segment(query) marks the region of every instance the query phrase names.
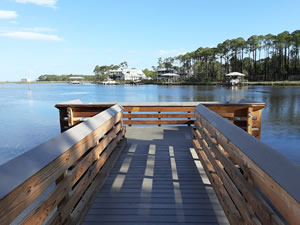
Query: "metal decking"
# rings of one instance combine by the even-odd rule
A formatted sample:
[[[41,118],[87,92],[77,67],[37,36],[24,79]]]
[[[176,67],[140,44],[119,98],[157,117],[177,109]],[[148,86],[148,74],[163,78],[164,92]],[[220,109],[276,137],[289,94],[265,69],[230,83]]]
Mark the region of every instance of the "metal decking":
[[[95,224],[109,224],[113,225],[138,224],[165,224],[229,224],[222,208],[196,154],[192,146],[192,134],[191,127],[128,127],[126,135],[128,144],[121,154],[109,176],[101,190],[98,194],[83,223],[84,225]]]

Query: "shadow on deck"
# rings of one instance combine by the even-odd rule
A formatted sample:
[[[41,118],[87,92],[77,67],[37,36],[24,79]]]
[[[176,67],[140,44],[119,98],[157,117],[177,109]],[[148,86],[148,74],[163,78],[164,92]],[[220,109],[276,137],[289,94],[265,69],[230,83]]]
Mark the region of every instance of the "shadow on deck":
[[[273,149],[259,141],[261,126],[261,110],[265,105],[261,103],[254,103],[242,101],[237,104],[162,103],[136,103],[117,105],[105,104],[84,104],[76,101],[56,105],[60,110],[61,134],[0,166],[0,184],[0,224],[85,224],[209,224],[258,225],[266,224],[283,225],[300,225],[300,194],[299,165],[294,164]],[[130,127],[135,125],[148,127]],[[147,125],[159,125],[151,128]]]
[[[183,224],[187,223],[196,224],[229,224],[227,219],[194,149],[193,150],[191,141],[192,137],[192,129],[189,127],[131,127],[127,129],[126,135],[128,144],[121,154],[106,182],[97,196],[85,219],[83,224]]]

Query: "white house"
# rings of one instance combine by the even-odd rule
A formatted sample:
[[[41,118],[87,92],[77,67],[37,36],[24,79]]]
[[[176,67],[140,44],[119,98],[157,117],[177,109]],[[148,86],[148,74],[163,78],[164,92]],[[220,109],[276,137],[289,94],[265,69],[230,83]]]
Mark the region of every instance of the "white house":
[[[109,76],[113,76],[114,79],[129,81],[135,81],[145,79],[147,79],[146,75],[144,74],[142,70],[132,69],[124,68],[120,68],[117,70],[112,70],[108,72],[111,75]]]

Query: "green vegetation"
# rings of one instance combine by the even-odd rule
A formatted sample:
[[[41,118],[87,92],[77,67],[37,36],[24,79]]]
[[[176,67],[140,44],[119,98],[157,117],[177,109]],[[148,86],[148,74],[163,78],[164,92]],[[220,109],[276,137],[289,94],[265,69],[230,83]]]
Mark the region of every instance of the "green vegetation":
[[[95,80],[95,76],[93,75],[71,75],[73,74],[67,75],[50,75],[47,74],[39,76],[37,80],[40,81],[52,81],[67,82],[69,81],[69,77],[83,77],[85,81],[93,81]]]
[[[289,80],[290,78],[300,80],[300,61],[299,57],[300,39],[300,29],[291,33],[285,31],[277,35],[270,34],[264,35],[254,35],[245,40],[242,37],[230,40],[226,40],[222,43],[218,44],[216,48],[205,48],[201,47],[194,51],[172,58],[168,58],[164,60],[158,59],[158,67],[174,68],[182,75],[204,81],[223,80],[225,74],[231,71],[241,72],[247,75],[249,80],[256,81]],[[174,66],[175,63],[180,66]]]
[[[152,71],[147,69],[144,69],[143,72],[147,77],[151,77],[152,79],[156,79],[157,77],[157,72],[156,71]]]
[[[174,57],[170,57],[163,59],[158,57],[158,63],[156,67],[152,65],[152,70],[144,69],[143,71],[145,75],[152,78],[152,81],[143,81],[146,83],[155,83],[159,84],[160,82],[156,81],[157,75],[157,70],[163,68],[176,70],[181,76],[178,82],[189,84],[209,84],[223,81],[226,74],[232,71],[240,72],[246,74],[249,81],[281,81],[277,84],[284,85],[282,81],[289,80],[300,80],[300,60],[299,56],[300,40],[300,29],[291,33],[285,31],[276,35],[271,34],[263,35],[253,35],[246,40],[240,37],[230,40],[226,40],[215,47],[211,48],[205,47],[200,47],[195,51]],[[95,75],[46,75],[39,76],[39,81],[68,81],[70,76],[79,76],[84,77],[86,81],[98,83],[108,79],[109,75],[114,75],[110,71],[129,67],[126,61],[116,65],[96,65],[93,71]],[[291,82],[285,84],[296,84]],[[269,83],[272,85],[275,83]]]

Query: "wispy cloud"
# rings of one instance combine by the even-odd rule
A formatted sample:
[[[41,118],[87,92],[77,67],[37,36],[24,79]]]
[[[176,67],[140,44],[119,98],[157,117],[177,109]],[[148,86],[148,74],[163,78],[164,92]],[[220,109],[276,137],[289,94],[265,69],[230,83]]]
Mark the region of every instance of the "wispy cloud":
[[[22,31],[35,32],[56,32],[56,29],[45,27],[29,27],[27,28],[21,28]]]
[[[171,50],[159,50],[159,55],[162,56],[170,56],[183,54],[186,52],[182,49],[175,49]]]
[[[16,12],[17,11],[2,10],[0,10],[0,19],[13,19],[17,17],[18,16]]]
[[[44,34],[35,32],[7,32],[5,33],[0,33],[0,36],[5,37],[20,39],[29,40],[40,40],[57,41],[63,41],[63,39],[55,35]]]
[[[15,0],[16,2],[21,3],[30,3],[42,6],[45,6],[55,8],[56,6],[56,4],[58,0]]]

